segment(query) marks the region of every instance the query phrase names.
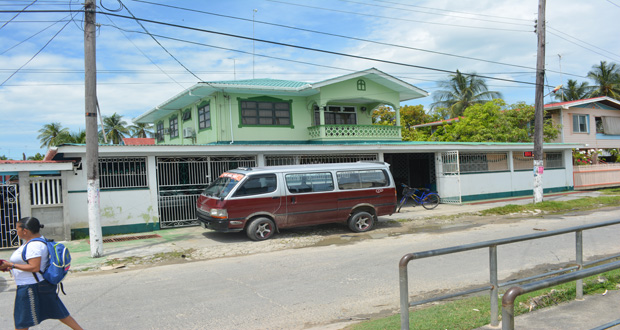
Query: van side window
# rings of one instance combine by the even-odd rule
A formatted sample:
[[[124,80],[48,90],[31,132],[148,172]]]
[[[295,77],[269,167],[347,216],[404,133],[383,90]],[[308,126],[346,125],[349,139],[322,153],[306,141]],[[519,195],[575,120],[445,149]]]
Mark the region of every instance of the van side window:
[[[339,189],[343,190],[379,187],[384,187],[389,185],[389,178],[387,174],[384,170],[361,170],[359,171],[340,171],[336,173]]]
[[[321,192],[334,190],[333,178],[331,172],[322,172],[320,173],[304,173],[286,174],[285,177],[287,187],[290,193],[295,193]]]
[[[249,177],[247,181],[236,191],[233,197],[249,196],[254,195],[269,193],[275,191],[277,187],[276,174],[267,174],[265,175],[257,175]]]

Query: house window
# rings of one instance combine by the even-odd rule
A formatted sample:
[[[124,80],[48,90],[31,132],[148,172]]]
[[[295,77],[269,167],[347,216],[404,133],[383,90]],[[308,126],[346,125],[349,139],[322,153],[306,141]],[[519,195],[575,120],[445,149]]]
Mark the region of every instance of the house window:
[[[137,188],[148,187],[147,180],[146,161],[146,157],[129,157],[107,158],[99,158],[99,162],[100,185],[101,189]]]
[[[573,117],[573,132],[578,133],[589,133],[589,120],[588,115],[582,115],[574,114]]]
[[[366,84],[364,80],[363,79],[359,79],[357,82],[357,90],[361,91],[365,91],[366,89]]]
[[[187,121],[191,119],[191,109],[188,109],[183,112],[183,116],[182,117],[183,121]]]
[[[178,116],[173,116],[175,117],[170,118],[169,123],[169,128],[170,138],[175,138],[179,136],[178,127]]]
[[[327,106],[325,113],[325,125],[354,125],[357,123],[356,118],[356,108],[352,106]],[[320,126],[320,112],[318,107],[315,107],[315,124]]]
[[[210,108],[210,104],[206,104],[198,109],[199,130],[200,129],[202,129],[211,127]]]
[[[156,137],[157,141],[160,142],[164,141],[164,126],[163,122],[159,122],[158,124],[157,122]]]
[[[241,107],[242,125],[249,125],[280,126],[291,126],[291,120],[290,103],[286,102],[271,102],[249,101],[241,101]]]
[[[473,173],[488,172],[507,171],[509,170],[507,153],[459,153],[459,167],[460,173]]]

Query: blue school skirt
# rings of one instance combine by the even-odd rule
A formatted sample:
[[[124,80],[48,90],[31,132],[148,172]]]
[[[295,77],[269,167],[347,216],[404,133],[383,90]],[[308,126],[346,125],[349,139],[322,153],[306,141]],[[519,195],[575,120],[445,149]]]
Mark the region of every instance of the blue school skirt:
[[[34,326],[47,319],[62,319],[68,317],[70,314],[58,296],[56,291],[57,287],[44,280],[36,284],[24,285],[18,285],[16,293],[14,312],[14,316],[15,328],[26,328]]]

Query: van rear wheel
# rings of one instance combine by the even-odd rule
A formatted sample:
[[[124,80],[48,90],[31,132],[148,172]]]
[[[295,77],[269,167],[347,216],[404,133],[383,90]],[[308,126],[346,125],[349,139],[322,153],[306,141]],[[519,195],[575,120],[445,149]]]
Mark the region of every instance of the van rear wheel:
[[[252,221],[248,226],[246,230],[246,233],[249,238],[253,240],[258,241],[269,239],[275,232],[275,226],[274,222],[270,219],[265,217],[259,217]]]
[[[354,232],[365,232],[370,230],[374,227],[375,219],[373,215],[367,212],[363,211],[359,211],[352,215],[348,223],[350,229]]]

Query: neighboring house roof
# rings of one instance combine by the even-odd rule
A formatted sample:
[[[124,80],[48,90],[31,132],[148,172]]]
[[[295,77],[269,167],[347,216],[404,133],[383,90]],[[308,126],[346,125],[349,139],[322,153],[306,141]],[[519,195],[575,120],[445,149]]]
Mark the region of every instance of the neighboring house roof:
[[[457,118],[452,118],[438,121],[421,124],[415,125],[410,127],[415,129],[417,128],[433,126],[441,126],[446,124],[450,124],[458,122],[463,117],[455,117]]]
[[[123,138],[123,144],[126,145],[155,145],[155,139],[153,138]]]
[[[248,94],[265,94],[275,96],[300,96],[305,97],[321,93],[319,88],[347,80],[363,77],[398,92],[402,101],[428,96],[427,92],[379,70],[372,68],[315,83],[302,82],[276,79],[257,79],[207,82],[198,83],[176,95],[154,108],[137,117],[132,121],[140,123],[149,123],[196,102],[216,92],[221,91]]]
[[[577,100],[573,101],[569,101],[557,103],[547,104],[544,106],[545,110],[566,109],[570,107],[579,107],[585,105],[591,104],[598,103],[615,108],[620,109],[620,101],[606,96]]]

